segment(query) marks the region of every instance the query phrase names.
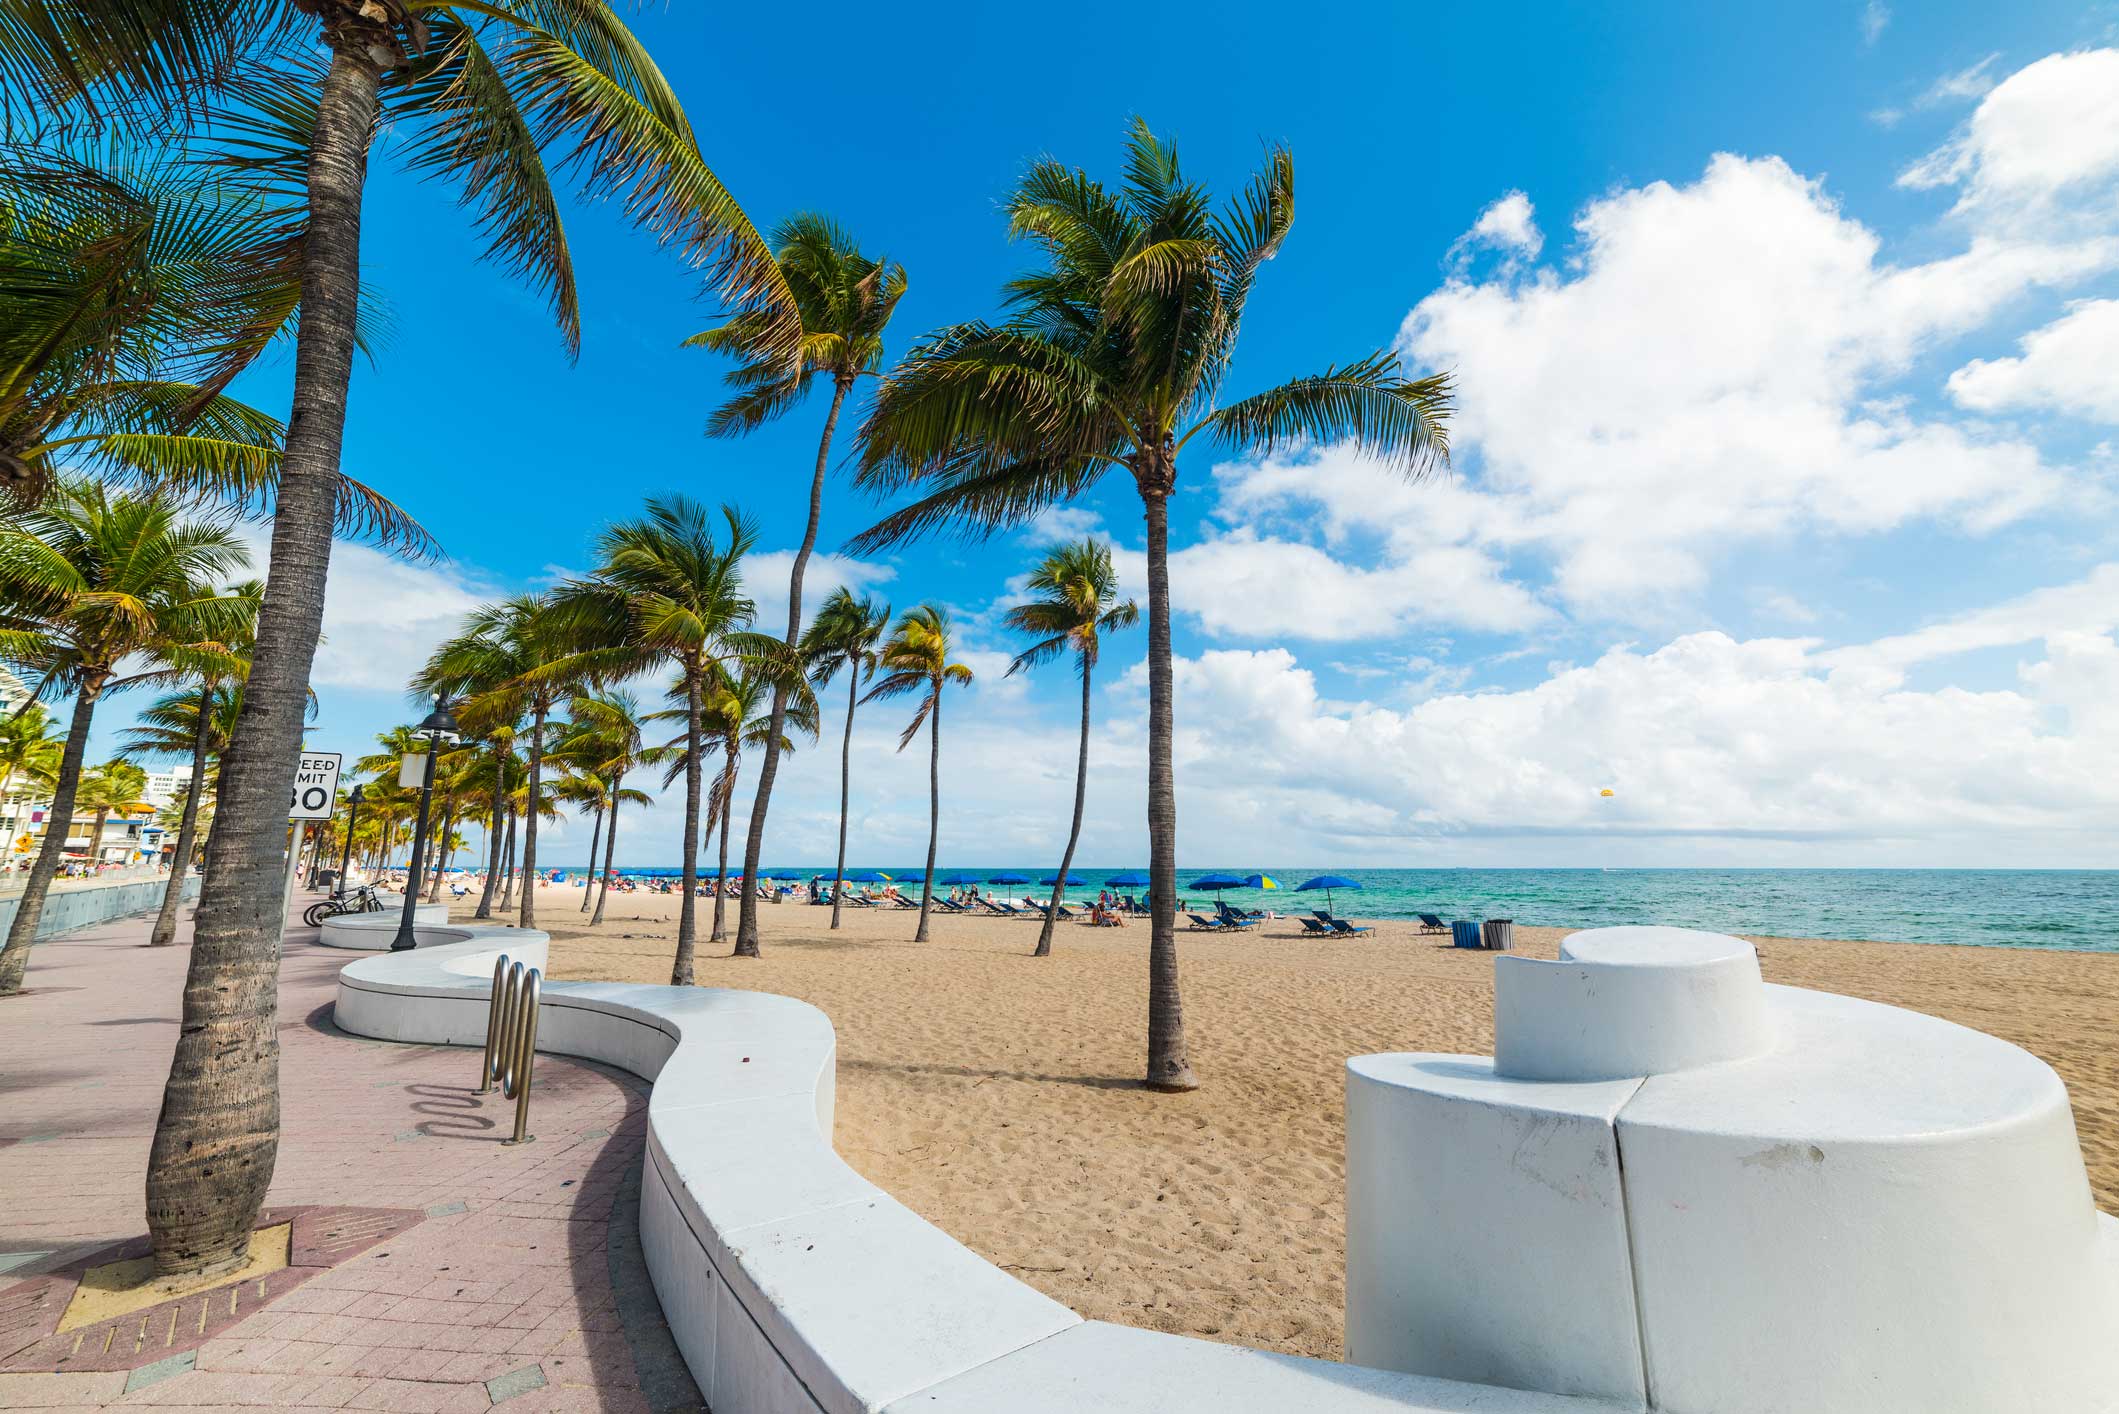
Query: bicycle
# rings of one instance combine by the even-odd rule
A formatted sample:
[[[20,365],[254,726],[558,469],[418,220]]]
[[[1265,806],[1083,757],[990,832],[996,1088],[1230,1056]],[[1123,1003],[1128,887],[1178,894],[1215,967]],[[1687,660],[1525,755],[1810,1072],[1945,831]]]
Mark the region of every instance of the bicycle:
[[[382,912],[386,907],[373,884],[362,884],[349,895],[342,892],[336,892],[329,897],[307,906],[302,915],[305,925],[314,928],[327,918],[348,914]]]

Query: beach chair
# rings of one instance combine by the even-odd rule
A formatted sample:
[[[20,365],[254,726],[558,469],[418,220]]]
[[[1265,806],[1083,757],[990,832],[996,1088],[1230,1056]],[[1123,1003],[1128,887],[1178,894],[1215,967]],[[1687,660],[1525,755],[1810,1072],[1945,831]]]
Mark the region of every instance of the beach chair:
[[[1335,929],[1328,923],[1319,921],[1314,918],[1303,918],[1299,917],[1295,920],[1302,925],[1304,936],[1320,936],[1329,937],[1334,935]]]
[[[1057,917],[1068,919],[1075,919],[1079,916],[1077,912],[1069,908],[1063,903],[1055,906]]]
[[[1124,905],[1128,911],[1140,916],[1147,916],[1150,910],[1133,895],[1128,894],[1123,897]]]
[[[1334,918],[1329,926],[1332,934],[1342,936],[1354,936],[1373,932],[1373,927],[1366,925],[1354,925],[1346,920]]]
[[[1231,925],[1219,919],[1209,919],[1195,913],[1189,913],[1185,915],[1190,921],[1190,931],[1211,931],[1218,932],[1231,931]]]
[[[1334,921],[1334,915],[1327,910],[1312,910],[1310,916],[1330,929]]]
[[[1438,915],[1430,913],[1421,913],[1417,915],[1420,925],[1418,932],[1424,934],[1447,934],[1452,930]]]
[[[1000,915],[1008,917],[1022,917],[1024,911],[1013,905],[1001,900],[988,897],[982,900],[986,905]]]

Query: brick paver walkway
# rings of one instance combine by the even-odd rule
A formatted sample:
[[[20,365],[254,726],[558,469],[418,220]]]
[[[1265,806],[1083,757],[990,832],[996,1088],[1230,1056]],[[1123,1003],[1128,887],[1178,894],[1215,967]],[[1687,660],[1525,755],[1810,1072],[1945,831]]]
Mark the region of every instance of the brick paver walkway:
[[[0,1374],[0,1409],[158,1406],[419,1411],[658,1411],[702,1408],[672,1346],[640,1264],[631,1211],[645,1124],[645,1086],[606,1068],[540,1056],[530,1120],[536,1143],[504,1147],[513,1108],[497,1094],[474,1096],[477,1056],[469,1050],[364,1041],[336,1031],[329,1018],[336,972],[356,955],[321,947],[298,923],[289,935],[280,989],[282,1138],[269,1205],[411,1210],[413,1225],[317,1275],[191,1350],[131,1372]],[[188,946],[146,949],[147,917],[94,928],[36,946],[26,995],[0,1002],[0,1298],[10,1285],[141,1234],[144,1167],[171,1053]],[[0,1364],[33,1342],[0,1332]]]

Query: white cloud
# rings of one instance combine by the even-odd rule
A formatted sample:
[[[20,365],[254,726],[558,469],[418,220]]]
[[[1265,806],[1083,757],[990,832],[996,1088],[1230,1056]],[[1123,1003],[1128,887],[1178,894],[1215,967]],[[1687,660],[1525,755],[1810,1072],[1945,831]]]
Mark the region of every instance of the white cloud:
[[[1036,545],[1054,544],[1090,537],[1103,538],[1101,514],[1087,508],[1058,505],[1044,509],[1029,522],[1021,532],[1029,542]]]
[[[1452,259],[1462,259],[1472,248],[1485,247],[1502,251],[1512,258],[1535,259],[1543,248],[1543,236],[1535,221],[1533,204],[1524,192],[1514,189],[1484,208],[1471,228],[1454,243],[1450,253]]]
[[[1779,159],[1748,160],[1723,154],[1689,187],[1658,182],[1594,201],[1575,222],[1582,247],[1567,271],[1448,284],[1407,316],[1400,345],[1411,360],[1460,375],[1454,444],[1482,474],[1475,494],[1456,507],[1469,538],[1499,546],[1537,546],[1553,557],[1556,593],[1580,614],[1653,618],[1705,582],[1711,558],[1752,540],[1802,529],[1872,533],[1925,517],[1984,531],[2058,497],[2062,483],[2029,442],[1912,414],[1904,404],[1874,399],[1925,350],[1979,326],[2025,288],[2075,278],[2110,258],[2111,249],[1976,240],[1961,254],[1911,267],[1882,262],[1879,238]]]
[[[465,615],[503,592],[469,569],[452,561],[427,566],[405,562],[363,545],[341,543],[333,546],[322,632],[310,680],[315,687],[404,693],[408,680],[442,640],[458,631]],[[254,557],[261,568],[267,563],[267,542],[260,531]]]
[[[1909,167],[1899,178],[1901,185],[1918,189],[1954,186],[1960,191],[1956,210],[1978,228],[2022,239],[2037,230],[2049,235],[2091,224],[2102,234],[2119,208],[2119,49],[2108,48],[2047,56],[2010,75],[1985,95],[1975,112],[1947,144]]]
[[[1859,25],[1864,45],[1873,46],[1879,41],[1891,19],[1891,9],[1881,0],[1866,0],[1859,18]]]
[[[755,627],[761,632],[782,636],[787,626],[789,580],[795,552],[791,550],[756,551],[744,559],[744,588],[756,604]],[[896,577],[895,567],[828,554],[813,554],[805,566],[803,601],[805,622],[812,617],[826,596],[841,586],[858,595],[888,583]]]
[[[2107,299],[2075,303],[2063,317],[2023,338],[2020,356],[1973,360],[1951,375],[1947,388],[1958,405],[1988,413],[2022,409],[2052,410],[2110,423],[2119,423],[2119,300]]]
[[[1990,54],[1980,61],[1963,69],[1937,78],[1915,101],[1915,107],[1928,108],[1974,101],[1984,97],[1997,85],[1989,71],[2000,55]]]

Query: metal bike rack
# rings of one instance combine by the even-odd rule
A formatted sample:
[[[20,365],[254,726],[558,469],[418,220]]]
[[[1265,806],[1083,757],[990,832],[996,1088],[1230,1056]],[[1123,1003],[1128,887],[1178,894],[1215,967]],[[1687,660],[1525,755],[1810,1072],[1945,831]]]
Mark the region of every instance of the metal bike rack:
[[[489,1093],[497,1081],[505,1098],[517,1101],[513,1134],[505,1143],[512,1145],[532,1142],[535,1136],[526,1133],[541,993],[541,972],[500,955],[495,962],[486,1040],[477,1095]]]

